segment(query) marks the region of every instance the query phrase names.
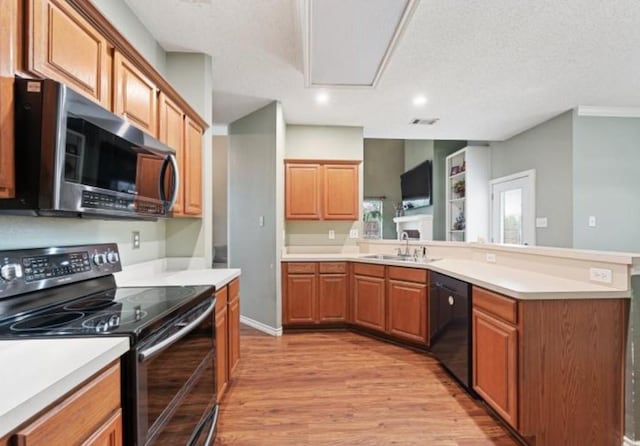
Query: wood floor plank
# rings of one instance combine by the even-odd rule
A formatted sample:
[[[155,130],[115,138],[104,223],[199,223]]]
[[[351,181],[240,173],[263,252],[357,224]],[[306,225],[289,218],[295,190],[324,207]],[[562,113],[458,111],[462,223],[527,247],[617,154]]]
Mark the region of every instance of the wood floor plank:
[[[510,435],[480,404],[472,398],[431,358],[426,355],[350,332],[288,333],[281,337],[272,337],[244,326],[241,330],[241,360],[234,380],[222,402],[216,442],[217,446],[286,446],[319,445],[343,446],[363,445],[510,446],[519,444]]]

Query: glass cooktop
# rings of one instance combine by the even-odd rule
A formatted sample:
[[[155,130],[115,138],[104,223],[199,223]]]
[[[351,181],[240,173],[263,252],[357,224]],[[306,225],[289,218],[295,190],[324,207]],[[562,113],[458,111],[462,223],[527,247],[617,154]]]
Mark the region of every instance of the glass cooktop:
[[[142,332],[153,330],[153,327],[173,318],[212,296],[212,287],[203,286],[173,287],[125,288],[115,288],[95,294],[69,301],[40,310],[0,320],[0,337],[76,335],[80,336],[100,334],[125,334],[139,337]]]

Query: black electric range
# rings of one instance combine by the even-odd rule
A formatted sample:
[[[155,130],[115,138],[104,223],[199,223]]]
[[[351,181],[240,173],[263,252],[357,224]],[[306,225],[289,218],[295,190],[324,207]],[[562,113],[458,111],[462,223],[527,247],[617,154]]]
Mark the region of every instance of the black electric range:
[[[131,348],[122,361],[124,444],[133,446],[166,445],[210,445],[214,440],[218,408],[215,401],[215,353],[214,288],[205,286],[126,288],[117,288],[113,274],[122,269],[116,244],[92,245],[8,251],[0,251],[0,339],[16,339],[61,337],[129,336]]]

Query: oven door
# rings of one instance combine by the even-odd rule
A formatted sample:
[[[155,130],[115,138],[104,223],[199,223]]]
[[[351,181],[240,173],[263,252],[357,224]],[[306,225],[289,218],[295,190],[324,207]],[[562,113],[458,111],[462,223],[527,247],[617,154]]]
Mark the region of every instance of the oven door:
[[[179,445],[212,444],[217,416],[215,377],[215,335],[213,315],[214,301],[207,300],[176,321],[136,349],[137,365],[136,437],[138,446],[159,445]]]

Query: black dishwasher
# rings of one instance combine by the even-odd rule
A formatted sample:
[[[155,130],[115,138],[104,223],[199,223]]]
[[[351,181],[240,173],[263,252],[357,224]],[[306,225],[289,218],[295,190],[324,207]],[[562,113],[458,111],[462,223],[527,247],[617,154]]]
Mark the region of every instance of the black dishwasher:
[[[430,276],[429,315],[429,325],[431,344],[431,352],[439,361],[466,389],[470,391],[471,375],[471,301],[470,284],[435,272],[431,272]]]

